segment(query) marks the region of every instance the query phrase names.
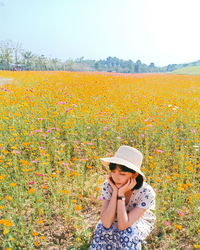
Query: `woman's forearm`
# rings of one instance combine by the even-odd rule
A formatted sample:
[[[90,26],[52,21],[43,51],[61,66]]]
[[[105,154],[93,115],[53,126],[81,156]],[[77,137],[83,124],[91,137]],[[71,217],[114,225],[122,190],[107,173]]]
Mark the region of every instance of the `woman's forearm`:
[[[110,228],[113,222],[116,215],[117,205],[117,196],[118,192],[117,191],[113,191],[110,202],[109,202],[108,206],[102,214],[101,216],[101,220],[104,227],[109,228]]]
[[[128,222],[128,217],[125,205],[125,201],[123,200],[118,200],[117,207],[117,214],[118,228],[119,230],[123,230],[127,228]]]

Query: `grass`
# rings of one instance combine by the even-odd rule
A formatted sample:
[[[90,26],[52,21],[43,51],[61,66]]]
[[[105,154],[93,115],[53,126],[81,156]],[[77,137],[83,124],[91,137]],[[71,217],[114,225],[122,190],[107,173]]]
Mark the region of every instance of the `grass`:
[[[193,66],[189,67],[186,67],[172,71],[171,74],[175,74],[186,75],[198,75],[199,77],[200,73],[200,66]]]

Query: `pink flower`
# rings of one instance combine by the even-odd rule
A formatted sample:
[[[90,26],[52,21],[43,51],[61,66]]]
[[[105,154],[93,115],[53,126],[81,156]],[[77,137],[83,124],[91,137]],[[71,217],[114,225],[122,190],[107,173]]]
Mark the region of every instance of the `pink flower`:
[[[70,164],[68,163],[62,163],[63,166],[68,166]]]
[[[67,102],[60,101],[58,102],[56,103],[58,104],[66,104]]]
[[[164,222],[166,226],[170,226],[172,224],[168,221],[166,221]]]
[[[162,153],[164,153],[164,151],[159,149],[158,148],[157,152]]]
[[[143,138],[144,138],[145,135],[143,134],[138,135]]]
[[[52,131],[53,130],[57,128],[54,127],[52,128],[51,128],[47,130],[46,129],[46,133],[51,133]]]
[[[34,182],[30,182],[27,184],[32,185],[34,184]]]
[[[106,126],[104,127],[103,128],[104,131],[108,129],[108,126]]]
[[[36,118],[39,120],[43,120],[43,118]]]
[[[68,109],[66,109],[65,112],[69,112],[69,111],[74,109],[70,108]]]
[[[87,158],[82,158],[84,159],[80,159],[80,161],[85,161],[89,159]]]
[[[37,174],[37,173],[34,175],[39,176],[44,176],[44,174]]]
[[[178,210],[179,217],[180,216],[184,216],[184,214],[182,210]]]
[[[189,130],[193,133],[196,133],[196,130],[194,129]]]
[[[32,163],[38,163],[40,161],[36,160],[33,160]]]
[[[42,129],[39,129],[37,130],[33,131],[37,133],[42,132]]]
[[[11,151],[15,154],[21,154],[21,152],[16,150]]]
[[[119,140],[122,138],[120,137],[115,137]]]

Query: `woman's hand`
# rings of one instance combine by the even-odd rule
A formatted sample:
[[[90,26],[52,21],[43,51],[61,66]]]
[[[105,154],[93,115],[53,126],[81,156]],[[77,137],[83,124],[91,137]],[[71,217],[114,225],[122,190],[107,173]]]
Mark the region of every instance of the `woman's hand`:
[[[120,196],[124,196],[126,192],[132,189],[137,183],[135,178],[133,177],[131,177],[123,186],[118,189],[118,195]]]
[[[117,187],[113,181],[113,180],[111,176],[111,174],[109,174],[108,178],[108,182],[111,186],[113,190],[114,191],[118,191],[118,188]]]

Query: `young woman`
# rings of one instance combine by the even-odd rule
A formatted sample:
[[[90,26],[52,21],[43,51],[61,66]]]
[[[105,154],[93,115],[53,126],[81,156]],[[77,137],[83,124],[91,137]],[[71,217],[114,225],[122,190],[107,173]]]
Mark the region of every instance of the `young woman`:
[[[153,189],[149,184],[145,182],[146,178],[142,171],[140,169],[142,163],[143,157],[142,153],[135,148],[129,146],[123,145],[117,151],[113,157],[104,158],[100,158],[103,165],[109,167],[110,171],[108,178],[103,184],[101,197],[103,201],[100,218],[96,226],[92,241],[90,245],[89,250],[99,249],[104,250],[121,250],[132,249],[139,250],[144,239],[149,235],[152,230],[156,220],[154,213],[150,210],[155,210],[155,193]]]

